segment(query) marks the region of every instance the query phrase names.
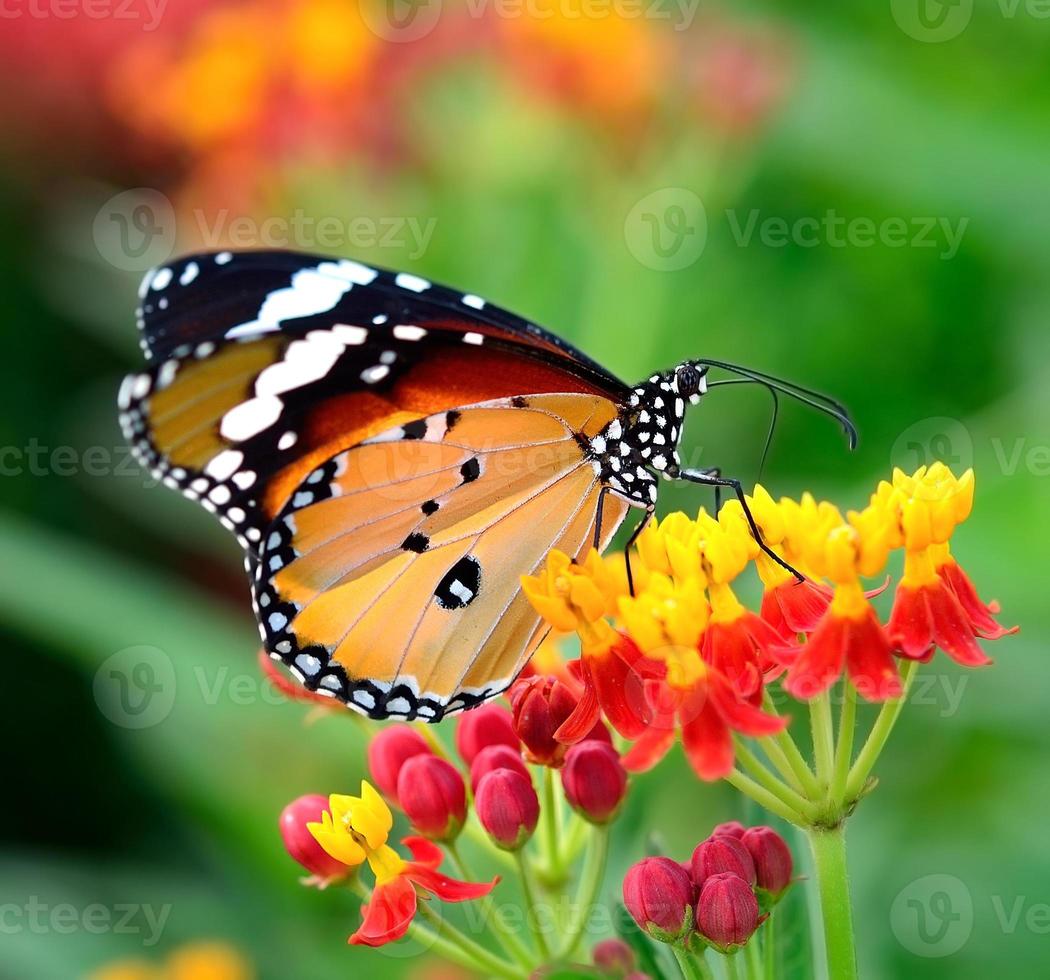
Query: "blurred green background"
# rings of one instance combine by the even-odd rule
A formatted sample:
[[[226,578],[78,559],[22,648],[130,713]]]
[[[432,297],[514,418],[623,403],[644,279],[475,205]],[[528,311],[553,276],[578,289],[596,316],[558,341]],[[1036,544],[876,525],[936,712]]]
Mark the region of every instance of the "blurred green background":
[[[0,310],[5,338],[0,395],[0,627],[7,669],[0,693],[9,774],[0,824],[0,976],[74,979],[127,956],[157,961],[186,942],[213,938],[234,944],[262,978],[448,976],[412,948],[369,953],[343,945],[358,913],[350,897],[301,889],[275,829],[281,805],[302,792],[354,791],[363,769],[363,734],[346,719],[275,701],[255,670],[256,638],[236,547],[208,516],[139,473],[123,451],[113,405],[120,376],[140,363],[132,312],[140,273],[176,250],[261,245],[346,254],[456,284],[551,326],[630,381],[689,356],[730,358],[832,393],[852,407],[862,439],[852,456],[829,420],[787,404],[762,479],[775,494],[811,490],[844,506],[861,506],[878,479],[937,457],[977,471],[977,505],[954,550],[983,593],[996,596],[1022,634],[996,644],[994,668],[965,675],[938,655],[879,768],[882,785],[851,821],[850,842],[862,971],[866,977],[1045,976],[1050,940],[1050,860],[1045,597],[1050,486],[1050,127],[1050,21],[1036,2],[884,0],[871,5],[596,3],[584,17],[574,0],[525,5],[432,0],[415,8],[325,0],[12,5],[0,33]],[[680,858],[719,820],[749,816],[733,793],[695,781],[677,754],[638,782],[617,833],[610,894],[653,832]],[[754,482],[770,407],[758,389],[717,390],[691,417],[684,454]],[[667,488],[664,510],[710,503],[693,490]],[[790,976],[808,975],[801,954]]]

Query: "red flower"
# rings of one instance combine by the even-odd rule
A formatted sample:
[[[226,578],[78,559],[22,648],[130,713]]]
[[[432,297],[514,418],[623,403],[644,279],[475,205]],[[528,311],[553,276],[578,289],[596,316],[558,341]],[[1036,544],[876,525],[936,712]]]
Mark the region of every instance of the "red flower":
[[[390,801],[396,800],[398,776],[403,765],[410,759],[419,755],[432,755],[431,749],[421,734],[407,724],[395,723],[379,731],[369,744],[367,753],[369,769],[375,784]]]
[[[640,928],[650,936],[662,942],[674,943],[682,940],[693,931],[695,888],[688,871],[675,861],[665,857],[648,857],[632,866],[623,880],[623,898],[624,906]]]
[[[712,618],[702,637],[701,650],[703,659],[730,680],[742,698],[750,698],[759,695],[765,681],[775,679],[781,668],[773,652],[783,647],[784,640],[771,625],[751,612],[745,610],[729,621]]]
[[[555,738],[555,733],[572,714],[578,702],[578,698],[571,689],[561,682],[550,677],[538,676],[518,682],[511,691],[511,700],[515,732],[525,747],[526,756],[531,762],[559,768],[564,757],[566,746]]]
[[[697,657],[697,673],[688,687],[673,687],[665,682],[651,681],[645,685],[653,715],[649,726],[621,761],[628,771],[644,771],[655,765],[669,749],[675,740],[676,730],[680,727],[685,753],[694,770],[702,780],[716,780],[722,778],[732,770],[734,762],[732,735],[734,731],[755,737],[763,737],[781,732],[788,722],[786,718],[769,716],[739,696],[732,684],[716,669],[700,662]]]
[[[509,711],[501,705],[489,702],[477,708],[465,712],[458,718],[455,736],[457,751],[462,758],[469,766],[481,750],[491,745],[502,744],[520,750],[520,741],[514,731],[513,720]]]
[[[564,790],[569,804],[587,820],[597,824],[605,824],[615,816],[627,793],[627,775],[616,751],[611,745],[595,740],[587,740],[569,748],[561,774]]]
[[[940,648],[961,665],[971,667],[987,665],[992,662],[978,646],[968,615],[957,598],[940,577],[935,575],[934,580],[915,586],[907,584],[907,575],[898,588],[888,626],[890,640],[902,655],[910,659],[925,661],[932,655],[935,646]]]
[[[485,748],[477,755],[471,764],[470,773],[472,792],[476,794],[481,781],[487,773],[500,769],[507,769],[517,772],[527,780],[531,780],[530,774],[520,752],[505,745],[493,745]]]
[[[793,860],[790,850],[781,835],[768,826],[756,826],[746,830],[741,838],[741,842],[752,858],[756,874],[757,887],[769,893],[775,900],[779,900],[791,883],[793,874]]]
[[[844,666],[855,688],[868,700],[875,701],[898,697],[902,690],[890,642],[859,585],[840,586],[824,618],[805,644],[791,655],[790,664],[784,686],[789,693],[803,700],[814,698],[825,691],[841,676]]]
[[[808,580],[801,582],[791,578],[766,590],[761,603],[760,617],[777,632],[784,641],[793,642],[800,633],[810,633],[814,631],[826,612],[832,598],[832,589]]]
[[[320,821],[321,813],[328,809],[328,799],[317,793],[300,797],[288,804],[281,813],[279,824],[283,842],[289,855],[312,875],[304,883],[324,888],[330,881],[347,876],[352,869],[327,853],[307,828],[307,823]]]
[[[986,639],[998,639],[1005,635],[1016,633],[1019,627],[1004,628],[994,619],[994,615],[999,613],[1000,607],[997,602],[985,603],[980,599],[975,587],[970,579],[957,563],[949,556],[937,568],[937,572],[961,604],[970,622],[971,628],[976,635]]]
[[[431,842],[419,837],[407,837],[402,842],[412,853],[414,860],[402,863],[396,874],[381,881],[377,877],[377,884],[369,902],[362,907],[363,919],[361,926],[349,939],[349,943],[377,947],[402,938],[407,932],[416,912],[419,890],[448,902],[461,902],[487,896],[498,882],[498,877],[490,882],[470,883],[453,879],[437,871],[443,856],[441,850]]]
[[[556,739],[568,746],[590,737],[603,715],[617,732],[626,739],[633,740],[641,736],[648,728],[644,689],[645,677],[659,676],[659,665],[646,658],[630,638],[621,634],[612,646],[604,650],[585,650],[580,659],[570,665],[583,686],[583,693],[573,712],[556,732]]]
[[[466,819],[467,809],[465,784],[461,773],[447,761],[431,754],[421,754],[407,760],[401,769],[397,786],[397,798],[414,828],[426,837],[440,841],[452,840],[457,837]]]
[[[706,880],[714,875],[727,872],[735,874],[754,886],[756,879],[756,869],[751,855],[740,838],[723,833],[713,835],[698,845],[694,851],[690,863],[690,871],[694,882],[699,889]]]
[[[701,888],[696,911],[696,921],[697,929],[704,939],[721,952],[727,952],[746,944],[765,917],[760,914],[758,902],[750,885],[736,874],[725,872],[709,877]]]
[[[516,771],[508,769],[498,769],[486,774],[479,782],[475,800],[475,808],[479,821],[491,839],[500,847],[506,850],[516,850],[523,846],[532,835],[538,822],[540,810],[538,797],[530,780]]]

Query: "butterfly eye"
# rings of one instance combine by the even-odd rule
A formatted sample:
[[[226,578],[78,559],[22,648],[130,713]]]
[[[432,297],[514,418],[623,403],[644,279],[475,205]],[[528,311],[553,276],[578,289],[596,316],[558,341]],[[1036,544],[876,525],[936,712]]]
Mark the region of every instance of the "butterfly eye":
[[[701,381],[701,373],[692,365],[687,364],[679,367],[676,373],[678,392],[684,396],[688,397],[698,393]]]

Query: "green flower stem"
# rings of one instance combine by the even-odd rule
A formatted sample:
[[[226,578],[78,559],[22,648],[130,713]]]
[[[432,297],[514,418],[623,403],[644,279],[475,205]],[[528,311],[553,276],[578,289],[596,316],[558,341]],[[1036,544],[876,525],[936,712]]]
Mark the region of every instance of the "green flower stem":
[[[770,811],[797,826],[807,826],[806,816],[786,804],[777,796],[767,790],[757,782],[738,770],[734,770],[724,777],[729,784]]]
[[[595,826],[574,901],[569,910],[568,921],[565,927],[565,939],[559,957],[567,960],[572,958],[583,937],[585,927],[592,910],[598,901],[605,874],[609,851],[610,833],[608,826]]]
[[[735,738],[735,749],[737,758],[753,779],[793,810],[804,815],[811,811],[810,803],[803,797],[775,777],[755,756],[741,739]]]
[[[548,962],[551,957],[549,945],[543,929],[543,924],[539,921],[535,887],[532,878],[532,874],[522,848],[514,853],[517,863],[522,888],[525,900],[525,914],[528,925],[532,932],[536,946],[543,962]]]
[[[746,956],[748,967],[748,972],[750,980],[764,980],[765,974],[757,937],[753,936],[746,945],[744,951]]]
[[[572,866],[586,845],[588,838],[588,831],[591,825],[575,813],[571,812],[562,852],[562,859],[566,865]]]
[[[853,749],[857,706],[857,694],[853,684],[847,679],[843,679],[843,700],[840,713],[838,735],[836,740],[834,766],[829,793],[830,801],[836,809],[841,809],[846,801],[846,789]]]
[[[727,980],[740,980],[740,972],[738,968],[737,958],[737,954],[734,953],[723,956]]]
[[[765,980],[775,980],[777,963],[776,957],[775,934],[774,927],[775,915],[771,912],[762,931],[765,966]]]
[[[810,714],[817,780],[824,790],[829,786],[832,774],[834,749],[833,723],[830,700],[827,690],[810,701]]]
[[[480,972],[505,978],[509,980],[519,980],[528,973],[512,966],[470,938],[439,916],[424,900],[418,906],[420,913],[432,924],[432,930],[413,922],[408,932],[423,944],[430,943],[430,948],[446,958]]]
[[[763,751],[782,779],[797,793],[804,796],[806,791],[801,780],[790,763],[785,752],[773,737],[769,736],[757,740]]]
[[[885,702],[867,739],[849,773],[845,791],[846,799],[853,800],[860,796],[875,765],[891,733],[907,699],[909,691],[919,667],[919,661],[910,660],[905,663],[902,673],[903,690],[900,698]]]
[[[801,783],[805,794],[808,798],[815,799],[819,797],[819,785],[811,769],[788,730],[786,729],[772,738],[782,750],[796,776]],[[769,714],[779,717],[779,713],[767,688],[763,693],[763,708]]]
[[[559,811],[557,800],[559,789],[555,784],[554,770],[550,767],[545,766],[542,771],[541,782],[542,786],[541,823],[539,842],[543,860],[542,880],[548,887],[555,888],[564,883],[566,872],[562,862],[559,840],[560,836]]]
[[[534,958],[530,951],[511,928],[500,916],[491,895],[487,895],[481,901],[484,922],[504,948],[520,965],[528,969],[534,965]],[[448,842],[446,848],[452,861],[462,878],[469,881],[477,880],[464,861],[455,842]]]
[[[846,859],[845,836],[845,823],[831,829],[815,827],[806,828],[813,856],[821,908],[827,964],[827,975],[834,980],[856,980],[857,974],[855,946]]]
[[[692,956],[689,952],[679,945],[674,945],[670,947],[679,967],[684,980],[706,980],[711,976],[706,963]]]

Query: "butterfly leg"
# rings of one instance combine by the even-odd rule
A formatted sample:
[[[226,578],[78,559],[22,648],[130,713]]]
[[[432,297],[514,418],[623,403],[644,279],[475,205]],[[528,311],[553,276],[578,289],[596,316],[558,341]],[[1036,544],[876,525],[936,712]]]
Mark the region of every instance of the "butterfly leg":
[[[701,469],[696,472],[706,477],[720,478],[722,473],[720,466]],[[722,484],[716,483],[714,486],[715,503],[714,512],[716,516],[720,510],[722,499]]]
[[[732,489],[740,503],[744,514],[753,535],[760,548],[775,562],[793,575],[800,581],[804,581],[805,577],[801,573],[773,551],[765,542],[748,504],[740,481],[713,475],[708,471],[683,469],[677,474],[678,478],[699,484],[718,487],[728,487]]]
[[[601,530],[605,497],[609,489],[603,486],[599,493],[596,510],[594,535],[593,542],[593,549],[600,552]]]
[[[644,516],[639,523],[633,530],[624,547],[624,552],[626,572],[629,590],[629,594],[634,597],[634,588],[633,577],[630,558],[630,550],[646,527],[654,515],[655,509],[651,507],[647,508]]]

